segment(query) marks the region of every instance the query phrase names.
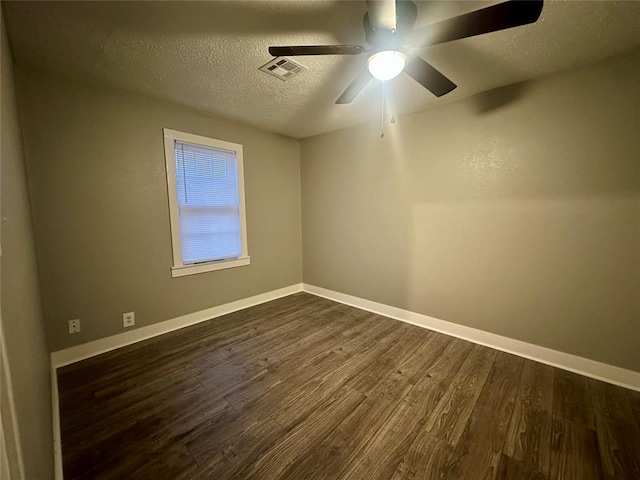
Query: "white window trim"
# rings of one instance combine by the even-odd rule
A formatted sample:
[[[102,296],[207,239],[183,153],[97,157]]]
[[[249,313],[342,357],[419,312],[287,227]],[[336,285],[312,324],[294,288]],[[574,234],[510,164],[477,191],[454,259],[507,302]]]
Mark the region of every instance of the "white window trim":
[[[173,258],[173,265],[171,269],[171,277],[179,277],[241,266],[250,265],[250,258],[248,252],[246,225],[244,179],[243,162],[243,146],[238,144],[173,130],[163,128],[168,195]],[[238,188],[242,251],[241,256],[228,259],[195,264],[184,264],[182,257],[182,252],[180,232],[180,225],[175,165],[175,151],[174,146],[176,140],[203,146],[232,151],[236,154],[238,173]]]

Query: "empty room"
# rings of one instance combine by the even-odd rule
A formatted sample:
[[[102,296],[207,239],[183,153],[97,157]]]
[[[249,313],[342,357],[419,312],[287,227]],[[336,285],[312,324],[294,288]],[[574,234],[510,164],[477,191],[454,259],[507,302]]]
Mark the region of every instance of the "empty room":
[[[0,306],[0,480],[640,480],[640,1],[512,0],[1,1]]]

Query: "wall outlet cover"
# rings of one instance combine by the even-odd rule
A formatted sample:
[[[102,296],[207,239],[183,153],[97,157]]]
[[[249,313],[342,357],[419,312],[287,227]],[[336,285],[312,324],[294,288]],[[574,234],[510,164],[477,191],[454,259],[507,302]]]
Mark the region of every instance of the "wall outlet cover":
[[[123,327],[125,328],[130,327],[135,325],[135,313],[133,312],[123,313]]]
[[[68,328],[69,334],[72,334],[80,332],[80,319],[74,319],[68,321]]]

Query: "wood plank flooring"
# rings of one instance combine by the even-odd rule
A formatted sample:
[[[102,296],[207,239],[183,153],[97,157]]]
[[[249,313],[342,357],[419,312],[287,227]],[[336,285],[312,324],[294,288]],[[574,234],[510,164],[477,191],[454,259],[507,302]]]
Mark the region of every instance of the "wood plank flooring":
[[[640,394],[528,360],[389,319],[301,292],[64,367],[58,372],[64,477],[68,480],[107,479],[201,480],[244,479],[480,479],[542,480],[640,479]]]

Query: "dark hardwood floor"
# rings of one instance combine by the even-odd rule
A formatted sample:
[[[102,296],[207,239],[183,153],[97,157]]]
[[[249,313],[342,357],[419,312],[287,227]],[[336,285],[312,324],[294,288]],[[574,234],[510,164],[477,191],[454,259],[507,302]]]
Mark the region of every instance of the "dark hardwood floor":
[[[396,321],[307,294],[300,293],[209,321],[65,367],[58,372],[64,474],[66,479],[218,480],[223,479],[539,479],[640,479],[640,394],[498,351]]]

